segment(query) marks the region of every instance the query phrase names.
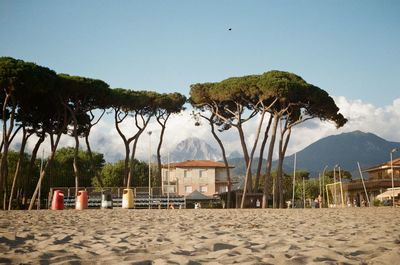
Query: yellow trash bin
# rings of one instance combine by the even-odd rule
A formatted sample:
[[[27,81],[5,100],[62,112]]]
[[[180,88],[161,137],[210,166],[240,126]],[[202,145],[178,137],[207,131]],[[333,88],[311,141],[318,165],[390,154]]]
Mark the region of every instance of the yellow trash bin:
[[[124,189],[123,192],[122,204],[122,208],[129,209],[135,208],[134,207],[134,199],[133,190],[131,189]]]

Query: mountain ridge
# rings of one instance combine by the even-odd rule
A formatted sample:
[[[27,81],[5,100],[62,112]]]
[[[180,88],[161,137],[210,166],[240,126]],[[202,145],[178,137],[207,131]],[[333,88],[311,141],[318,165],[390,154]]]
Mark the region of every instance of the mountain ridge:
[[[339,165],[344,169],[354,174],[359,176],[357,163],[358,161],[363,169],[388,161],[390,159],[389,154],[390,150],[397,146],[400,146],[400,143],[388,141],[372,133],[366,133],[358,130],[356,131],[343,133],[336,135],[327,136],[311,144],[296,154],[296,167],[299,169],[304,169],[310,172],[316,173],[321,171],[326,166],[331,170],[335,165]],[[284,168],[293,168],[294,160],[294,154],[289,156],[285,157]]]
[[[170,158],[171,162],[177,162],[189,160],[215,160],[217,161],[222,159],[221,152],[211,146],[206,142],[198,138],[194,137],[190,137],[180,142],[176,147],[170,154]]]
[[[316,177],[322,171],[325,166],[329,166],[327,170],[332,170],[335,165],[340,165],[342,169],[351,172],[354,178],[359,178],[357,163],[358,161],[363,169],[385,162],[389,160],[389,152],[395,147],[399,147],[400,143],[396,142],[388,141],[370,132],[363,132],[358,130],[356,131],[343,133],[322,138],[304,148],[296,153],[296,169],[308,171],[312,177]],[[218,149],[211,146],[206,142],[197,138],[188,138],[178,144],[171,154],[171,161],[199,160],[203,159],[221,161],[222,159],[221,153]],[[244,176],[246,166],[244,160],[237,151],[233,151],[228,157],[229,164],[234,166],[232,172],[234,176]],[[294,165],[294,154],[285,157],[284,164],[284,170],[292,173]],[[258,158],[254,158],[251,171],[255,173],[258,162]],[[262,171],[265,171],[265,164],[266,160],[264,159]],[[273,168],[276,168],[276,161],[273,161]]]

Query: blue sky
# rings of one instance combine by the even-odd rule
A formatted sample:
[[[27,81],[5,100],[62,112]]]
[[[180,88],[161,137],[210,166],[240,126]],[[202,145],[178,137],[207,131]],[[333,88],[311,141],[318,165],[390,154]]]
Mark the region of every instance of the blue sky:
[[[44,0],[38,1],[0,0],[0,56],[9,56],[46,66],[58,72],[101,79],[107,82],[113,88],[117,87],[189,94],[190,84],[223,80],[228,77],[262,73],[273,69],[293,72],[325,90],[332,96],[349,122],[338,131],[333,125],[316,121],[299,127],[293,136],[288,149],[288,154],[298,151],[315,141],[329,135],[358,130],[374,133],[388,140],[400,142],[400,52],[400,0],[378,0],[338,0],[220,1],[168,0],[152,1],[106,1],[94,0],[78,1]],[[195,127],[188,111],[170,121],[165,137],[165,149],[171,149],[179,142],[189,137],[211,139],[207,126]],[[95,149],[104,153],[109,160],[121,159],[123,147],[110,119],[105,119],[92,133]],[[230,132],[223,135],[228,151],[240,151],[237,134]],[[248,143],[253,141],[256,124],[256,119],[247,125]],[[147,144],[145,139],[139,146],[138,156],[146,157]],[[158,125],[154,122],[149,125],[155,138],[159,130]],[[63,145],[71,145],[71,140],[67,136]]]
[[[198,82],[218,81],[228,77],[260,73],[273,69],[284,70],[296,73],[308,81],[324,89],[334,96],[343,96],[349,99],[360,99],[378,106],[390,104],[400,93],[398,78],[400,73],[400,1],[229,1],[18,1],[0,0],[0,56],[8,56],[34,62],[60,72],[102,79],[114,87],[153,90],[164,92],[178,91],[187,95],[190,84]]]

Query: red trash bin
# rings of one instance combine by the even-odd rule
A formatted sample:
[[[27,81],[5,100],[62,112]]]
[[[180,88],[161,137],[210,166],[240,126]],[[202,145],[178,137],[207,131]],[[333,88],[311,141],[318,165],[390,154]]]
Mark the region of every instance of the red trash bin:
[[[54,210],[63,210],[64,208],[64,193],[60,190],[55,190],[53,194],[51,209]]]
[[[88,196],[87,191],[81,190],[82,191],[78,191],[78,194],[76,200],[76,209],[79,210],[87,209],[88,207]]]

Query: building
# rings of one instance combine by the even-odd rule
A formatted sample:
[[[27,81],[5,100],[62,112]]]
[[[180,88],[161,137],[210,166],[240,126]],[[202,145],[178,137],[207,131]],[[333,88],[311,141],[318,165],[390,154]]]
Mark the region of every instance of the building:
[[[364,181],[366,192],[367,190],[368,197],[371,203],[376,199],[378,195],[384,192],[388,189],[392,189],[392,168],[391,161],[390,161],[371,167],[363,171],[363,172],[369,173],[368,174],[367,180]],[[345,202],[352,202],[355,200],[358,202],[365,201],[367,200],[364,188],[361,179],[357,179],[347,183],[343,183],[343,188],[344,192]],[[400,158],[398,158],[393,160],[393,181],[394,187],[400,187]]]
[[[388,161],[388,162],[374,166],[364,171],[369,173],[368,174],[368,180],[387,180],[387,179],[391,180],[392,176],[392,168],[391,161]],[[396,179],[400,179],[400,158],[398,158],[393,160],[393,178]]]
[[[184,162],[172,163],[163,165],[162,170],[162,189],[164,194],[170,193],[171,194],[186,196],[196,190],[207,196],[211,196],[228,191],[228,181],[225,163],[208,160],[189,160]],[[229,170],[234,167],[229,166]]]

